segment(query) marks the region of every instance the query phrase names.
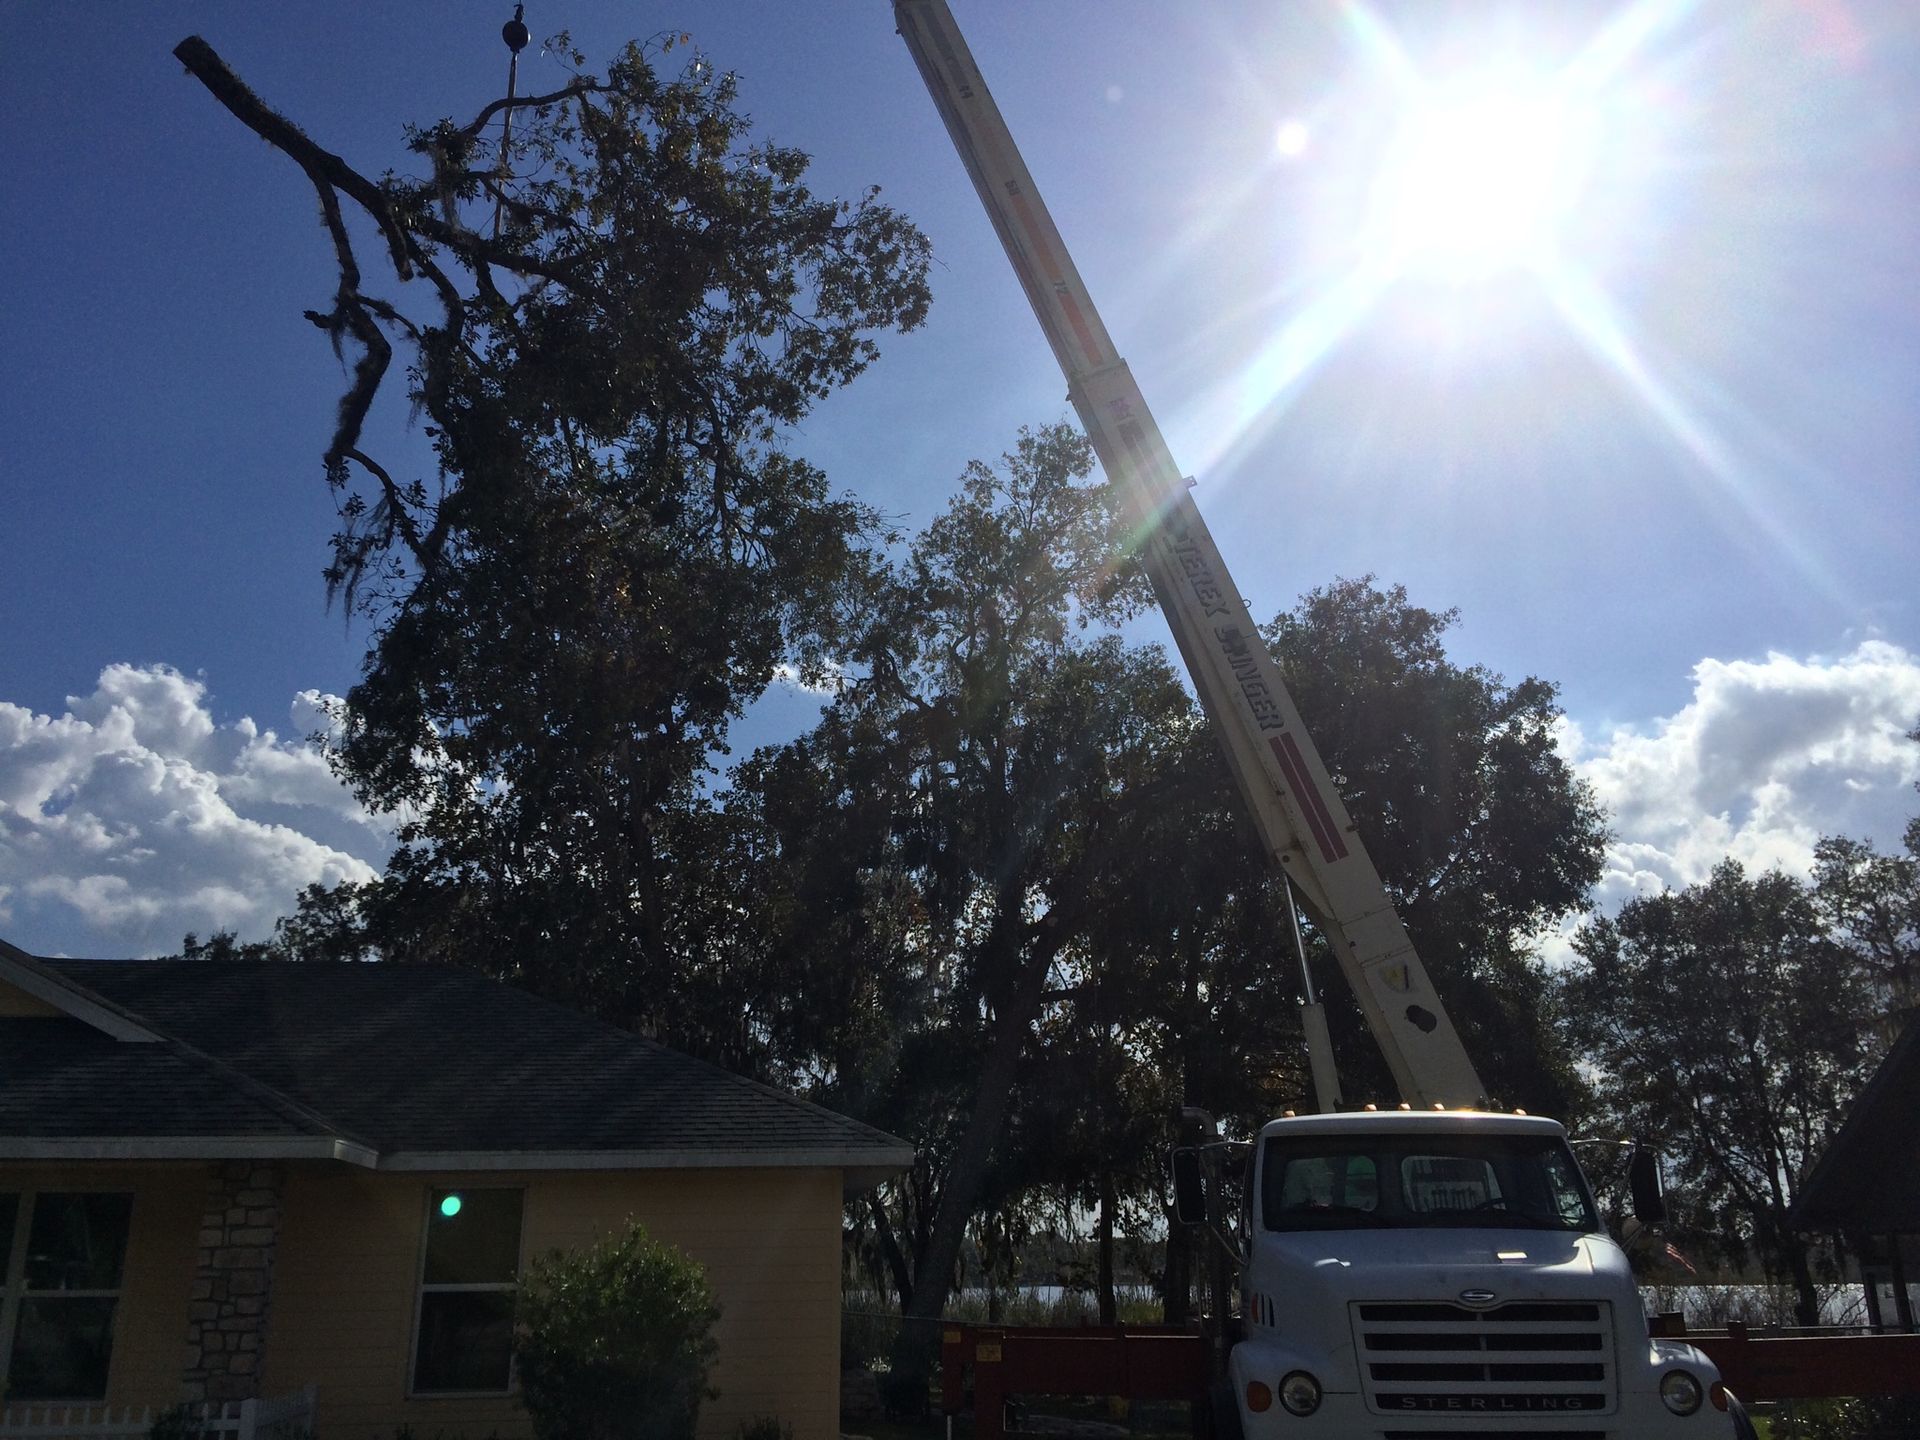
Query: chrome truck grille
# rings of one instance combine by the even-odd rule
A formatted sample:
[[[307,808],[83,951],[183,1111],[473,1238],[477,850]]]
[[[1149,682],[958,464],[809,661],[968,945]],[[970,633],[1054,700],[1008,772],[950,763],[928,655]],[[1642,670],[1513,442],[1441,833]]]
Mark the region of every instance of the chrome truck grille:
[[[1352,1305],[1353,1329],[1363,1392],[1372,1410],[1411,1422],[1427,1420],[1509,1421],[1486,1433],[1527,1433],[1527,1424],[1561,1416],[1603,1415],[1615,1409],[1617,1372],[1608,1304],[1584,1302],[1514,1302],[1479,1310],[1447,1302],[1357,1302]]]

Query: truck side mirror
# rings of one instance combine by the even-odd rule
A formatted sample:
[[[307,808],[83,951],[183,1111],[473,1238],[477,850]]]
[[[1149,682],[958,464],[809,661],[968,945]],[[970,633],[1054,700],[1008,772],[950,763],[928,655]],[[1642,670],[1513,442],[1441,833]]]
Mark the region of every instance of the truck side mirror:
[[[1662,1223],[1668,1214],[1657,1151],[1643,1147],[1636,1147],[1631,1154],[1628,1167],[1633,1217],[1646,1226]]]
[[[1208,1218],[1201,1153],[1196,1147],[1175,1147],[1170,1153],[1175,1215],[1182,1224],[1205,1224]]]

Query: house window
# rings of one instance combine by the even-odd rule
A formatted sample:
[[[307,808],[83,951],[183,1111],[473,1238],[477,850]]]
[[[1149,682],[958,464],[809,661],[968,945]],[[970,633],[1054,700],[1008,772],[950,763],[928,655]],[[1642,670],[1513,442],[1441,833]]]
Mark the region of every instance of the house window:
[[[0,1195],[0,1254],[5,1256],[4,1288],[0,1290],[0,1355],[5,1361],[0,1392],[7,1401],[102,1400],[106,1394],[115,1312],[122,1282],[132,1207],[131,1194],[79,1192],[29,1192]]]
[[[431,1189],[429,1193],[412,1372],[412,1394],[505,1393],[510,1388],[513,1311],[520,1264],[523,1193],[520,1189]]]

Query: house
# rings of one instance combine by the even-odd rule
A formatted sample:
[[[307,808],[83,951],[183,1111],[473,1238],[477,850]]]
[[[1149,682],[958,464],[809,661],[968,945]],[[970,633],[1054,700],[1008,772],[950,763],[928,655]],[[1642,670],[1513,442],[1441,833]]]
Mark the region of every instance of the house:
[[[1841,1128],[1802,1181],[1787,1221],[1795,1231],[1845,1234],[1850,1251],[1858,1258],[1871,1328],[1920,1332],[1910,1286],[1920,1281],[1920,1011],[1915,1011],[1848,1113]]]
[[[378,964],[40,960],[0,943],[0,1375],[9,1397],[140,1406],[283,1395],[317,1385],[317,1432],[336,1437],[528,1434],[511,1386],[508,1319],[517,1278],[538,1253],[585,1245],[634,1218],[704,1263],[722,1308],[715,1400],[703,1411],[702,1434],[729,1436],[743,1419],[776,1415],[803,1437],[837,1434],[842,1201],[910,1165],[913,1150],[901,1140],[520,991],[456,969]]]

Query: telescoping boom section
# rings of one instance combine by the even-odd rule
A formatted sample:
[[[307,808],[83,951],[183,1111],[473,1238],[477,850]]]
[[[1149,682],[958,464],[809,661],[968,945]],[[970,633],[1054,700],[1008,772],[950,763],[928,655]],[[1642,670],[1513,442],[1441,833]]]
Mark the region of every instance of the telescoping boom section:
[[[1118,354],[944,0],[894,0],[895,19],[1069,384],[1069,398],[1106,472],[1126,498],[1142,563],[1265,845],[1333,948],[1405,1101],[1424,1107],[1478,1105],[1485,1091],[1371,862],[1126,363]]]

